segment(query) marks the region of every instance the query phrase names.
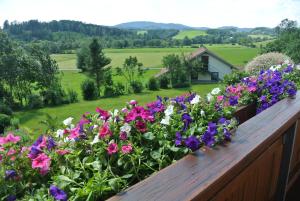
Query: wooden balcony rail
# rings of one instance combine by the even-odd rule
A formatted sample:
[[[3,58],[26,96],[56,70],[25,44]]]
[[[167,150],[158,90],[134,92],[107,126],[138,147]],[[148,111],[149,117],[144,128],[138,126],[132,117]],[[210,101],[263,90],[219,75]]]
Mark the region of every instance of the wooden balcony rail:
[[[203,201],[219,201],[223,200],[232,201],[259,201],[272,200],[281,201],[285,199],[285,194],[287,189],[299,174],[300,160],[300,124],[297,123],[300,116],[300,92],[295,99],[284,99],[265,111],[248,120],[239,126],[231,143],[223,146],[219,146],[213,149],[200,150],[188,155],[175,163],[144,180],[129,188],[125,191],[109,199],[111,201],[123,200],[128,201],[143,201],[147,200],[170,201],[196,200]]]

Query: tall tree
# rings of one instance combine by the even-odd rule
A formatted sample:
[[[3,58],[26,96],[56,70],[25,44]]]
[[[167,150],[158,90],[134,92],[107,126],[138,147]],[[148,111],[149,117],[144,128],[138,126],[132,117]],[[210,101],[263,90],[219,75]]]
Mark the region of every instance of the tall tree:
[[[104,51],[103,53],[102,48],[97,39],[93,39],[93,40],[89,47],[90,49],[90,63],[88,67],[88,72],[89,72],[91,76],[95,78],[96,85],[99,90],[101,86],[101,84],[104,80],[104,76],[106,71],[105,66],[106,66],[111,63],[111,59],[105,56]]]

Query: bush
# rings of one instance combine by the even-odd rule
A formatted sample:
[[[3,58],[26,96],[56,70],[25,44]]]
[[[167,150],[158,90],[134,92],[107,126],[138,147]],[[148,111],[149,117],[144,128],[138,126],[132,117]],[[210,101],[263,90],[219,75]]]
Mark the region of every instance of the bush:
[[[71,89],[68,89],[67,94],[68,102],[70,103],[74,103],[79,101],[78,98],[78,94],[75,90]]]
[[[13,112],[11,108],[3,103],[0,103],[0,113],[5,114],[9,116],[11,116]]]
[[[10,126],[10,116],[9,116],[5,114],[0,114],[0,134],[3,134],[5,129],[5,128]]]
[[[28,101],[28,108],[33,109],[42,108],[43,106],[43,101],[41,96],[36,94],[31,94],[33,95],[30,95],[27,97]]]
[[[248,72],[242,71],[235,71],[230,74],[227,74],[225,75],[223,80],[224,84],[228,85],[232,85],[238,83],[244,78],[249,76],[250,74]]]
[[[98,90],[94,82],[94,81],[87,79],[81,84],[81,87],[82,93],[84,100],[93,100],[98,98],[99,94]]]
[[[115,85],[116,95],[124,95],[126,91],[125,92],[125,88],[124,84],[123,84],[119,82]]]
[[[130,85],[133,91],[133,93],[141,93],[143,91],[144,87],[142,83],[143,82],[137,81],[133,81]]]
[[[164,75],[163,77],[162,75],[159,81],[160,83],[160,88],[167,89],[169,86],[170,81],[168,77],[169,76]]]
[[[59,105],[66,103],[68,103],[68,100],[66,94],[63,89],[59,86],[53,86],[51,87],[45,91],[41,92],[42,98],[43,96],[44,104],[44,105],[48,105],[52,106]]]
[[[11,119],[10,124],[11,126],[14,130],[19,129],[20,122],[19,119],[14,117],[14,118]]]
[[[124,95],[125,93],[125,87],[122,83],[118,83],[115,85],[116,84],[112,85],[106,85],[104,89],[104,96],[106,97],[110,97]]]
[[[154,91],[159,90],[159,85],[156,79],[156,78],[153,77],[149,79],[148,86],[149,90],[153,90]]]
[[[187,88],[191,86],[192,85],[188,82],[183,82],[181,83],[179,82],[175,84],[174,83],[172,87],[175,88]]]
[[[264,54],[258,56],[251,61],[245,66],[245,70],[249,72],[255,71],[258,72],[261,70],[266,70],[275,65],[280,65],[284,63],[293,63],[292,59],[286,55],[281,53],[273,52]]]

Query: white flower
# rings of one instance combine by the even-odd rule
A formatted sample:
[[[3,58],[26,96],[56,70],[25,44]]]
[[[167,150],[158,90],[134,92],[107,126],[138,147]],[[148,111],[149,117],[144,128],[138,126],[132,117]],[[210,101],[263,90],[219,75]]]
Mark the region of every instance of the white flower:
[[[96,135],[91,143],[92,145],[97,143],[100,142],[99,137],[100,136]]]
[[[131,126],[127,123],[126,123],[121,127],[120,128],[121,133],[122,132],[127,132],[125,133],[129,134],[131,130]]]
[[[200,102],[200,96],[198,95],[196,95],[191,101],[190,103],[192,104],[196,104]]]
[[[117,109],[115,109],[113,114],[115,118],[115,116],[118,116],[119,112],[119,110]]]
[[[296,69],[299,70],[300,70],[300,65],[296,65]]]
[[[221,92],[220,88],[214,88],[211,92],[212,95],[216,95]]]
[[[165,111],[164,112],[166,116],[169,116],[173,114],[174,110],[174,106],[173,105],[169,105]]]
[[[99,126],[98,125],[94,125],[93,128],[94,129],[98,128]]]
[[[70,117],[68,118],[63,121],[64,125],[68,126],[71,125],[73,119],[74,118]]]
[[[213,100],[213,96],[209,93],[208,92],[207,97],[208,102],[211,102]]]
[[[60,129],[58,129],[56,133],[56,137],[59,138],[63,138],[64,130]]]
[[[165,125],[169,125],[170,123],[170,116],[165,116],[165,118],[161,120],[161,122],[160,123]]]
[[[275,66],[271,66],[269,69],[273,71],[279,70],[282,66],[280,65],[273,65]]]
[[[202,109],[200,112],[201,117],[204,117],[205,115],[205,113]]]

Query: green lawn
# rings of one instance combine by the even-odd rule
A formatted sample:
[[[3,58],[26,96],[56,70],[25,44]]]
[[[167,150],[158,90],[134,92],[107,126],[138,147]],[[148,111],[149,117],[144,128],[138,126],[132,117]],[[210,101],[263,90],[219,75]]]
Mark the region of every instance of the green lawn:
[[[133,99],[137,100],[140,104],[144,104],[155,100],[157,95],[164,97],[174,97],[186,93],[190,90],[198,93],[203,96],[219,85],[220,84],[203,84],[199,85],[194,85],[190,88],[178,89],[171,89],[156,91],[146,91],[140,94],[133,94],[112,98],[103,98],[98,100],[92,101],[81,101],[78,103],[71,104],[55,107],[51,107],[39,109],[20,112],[16,113],[16,117],[20,119],[21,127],[26,127],[30,128],[33,133],[37,135],[42,133],[44,127],[39,122],[45,119],[45,114],[58,117],[59,120],[62,121],[70,116],[75,118],[75,121],[78,121],[81,115],[85,112],[89,111],[94,112],[96,107],[100,107],[106,109],[112,109],[116,108],[120,109],[124,107],[127,102]]]
[[[82,73],[80,73],[77,71],[67,70],[69,71],[63,71],[61,72],[62,78],[62,85],[64,89],[71,89],[75,90],[78,94],[79,96],[79,100],[83,100],[81,92],[81,84],[88,76]],[[150,78],[157,74],[160,70],[158,69],[150,69],[145,72],[145,74],[141,77],[141,81],[145,84],[148,82],[149,78]],[[124,84],[125,86],[126,82],[122,76],[113,76],[113,81],[116,82],[120,82]]]
[[[180,31],[177,35],[172,38],[175,39],[185,39],[183,38],[187,37],[191,39],[197,37],[195,36],[207,35],[207,33],[205,31],[201,30],[183,30],[181,31]]]

